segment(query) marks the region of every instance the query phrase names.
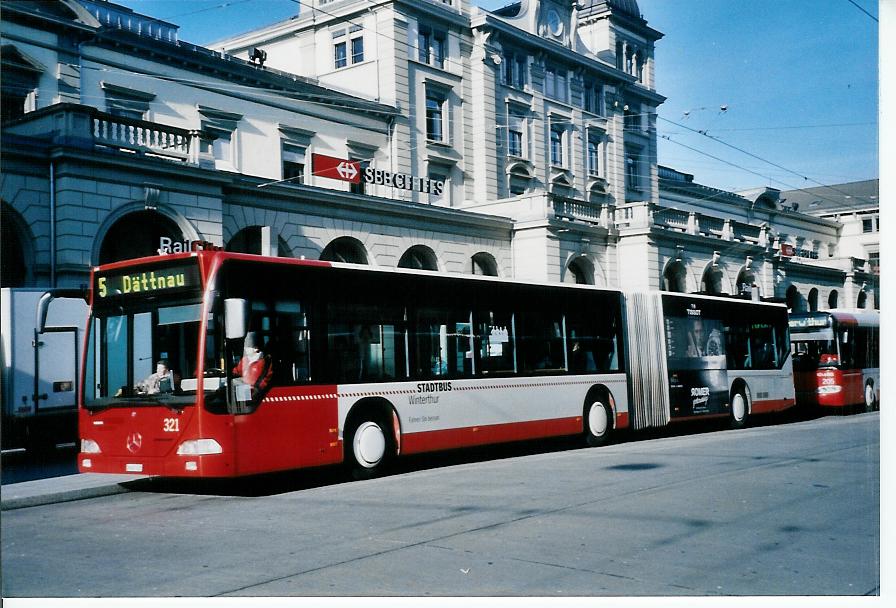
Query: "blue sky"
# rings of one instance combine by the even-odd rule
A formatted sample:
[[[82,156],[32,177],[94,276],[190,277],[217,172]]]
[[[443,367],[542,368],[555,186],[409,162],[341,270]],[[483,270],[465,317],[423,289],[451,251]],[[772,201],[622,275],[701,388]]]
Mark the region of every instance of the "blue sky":
[[[731,191],[767,185],[784,190],[878,178],[878,23],[858,7],[878,18],[877,2],[869,0],[638,0],[640,10],[650,26],[665,34],[656,47],[656,90],[668,99],[658,110],[659,163],[694,175],[697,182]],[[302,0],[119,0],[120,4],[179,25],[181,40],[203,44],[294,16]],[[502,0],[472,0],[487,9],[509,3]]]

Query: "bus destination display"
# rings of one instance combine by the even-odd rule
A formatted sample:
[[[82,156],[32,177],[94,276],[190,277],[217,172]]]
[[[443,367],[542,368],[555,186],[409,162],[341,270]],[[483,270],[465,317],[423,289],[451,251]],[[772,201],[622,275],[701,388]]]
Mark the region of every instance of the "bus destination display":
[[[200,287],[200,280],[198,267],[194,264],[179,266],[165,267],[149,270],[142,270],[138,272],[111,272],[95,276],[95,282],[94,295],[99,299],[114,297],[141,295],[148,295]]]

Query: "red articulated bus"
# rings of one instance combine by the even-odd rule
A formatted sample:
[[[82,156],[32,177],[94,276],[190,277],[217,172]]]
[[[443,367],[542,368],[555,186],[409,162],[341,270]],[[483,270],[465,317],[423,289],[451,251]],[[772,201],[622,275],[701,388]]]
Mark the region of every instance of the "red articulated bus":
[[[345,462],[360,476],[372,475],[398,455],[553,436],[580,435],[590,445],[603,444],[615,430],[660,427],[679,420],[726,417],[734,427],[743,426],[751,414],[782,410],[795,405],[786,309],[781,305],[680,294],[634,293],[576,285],[536,285],[500,279],[267,257],[216,251],[199,251],[109,264],[93,270],[89,320],[79,409],[80,471],[187,477],[232,477]]]
[[[879,349],[880,339],[880,311],[836,309],[828,311],[792,314],[790,320],[795,387],[800,407],[845,411],[860,408],[867,412],[879,408],[880,390]]]

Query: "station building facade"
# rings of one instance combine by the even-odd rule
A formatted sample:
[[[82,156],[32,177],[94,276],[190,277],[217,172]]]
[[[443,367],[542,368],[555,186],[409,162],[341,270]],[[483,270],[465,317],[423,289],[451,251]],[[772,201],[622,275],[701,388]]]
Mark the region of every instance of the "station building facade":
[[[647,25],[634,0],[523,0],[491,13],[471,6],[467,0],[316,0],[293,19],[205,48],[178,40],[177,26],[102,0],[60,0],[42,3],[2,2],[3,146],[2,212],[4,285],[75,286],[86,283],[90,267],[105,262],[205,243],[232,250],[544,281],[568,281],[627,288],[755,295],[789,301],[795,308],[825,307],[836,291],[843,306],[869,289],[862,260],[840,252],[842,225],[834,219],[810,216],[784,206],[779,192],[727,193],[695,184],[692,176],[657,164],[655,112],[664,99],[654,88],[654,45],[663,35]],[[350,161],[366,178],[347,181],[317,168],[316,158]]]

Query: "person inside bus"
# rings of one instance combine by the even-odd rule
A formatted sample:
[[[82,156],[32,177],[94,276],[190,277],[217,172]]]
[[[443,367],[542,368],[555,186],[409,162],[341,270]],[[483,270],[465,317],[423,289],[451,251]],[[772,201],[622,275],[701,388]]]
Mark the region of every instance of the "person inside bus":
[[[239,376],[245,384],[251,387],[253,396],[261,394],[269,387],[273,373],[273,366],[270,357],[264,354],[261,342],[261,337],[255,332],[250,331],[246,335],[244,342],[243,356],[232,371],[235,376]]]
[[[179,377],[170,368],[167,359],[161,359],[157,362],[156,371],[135,386],[135,391],[139,394],[148,394],[171,393],[175,392],[179,387]]]

